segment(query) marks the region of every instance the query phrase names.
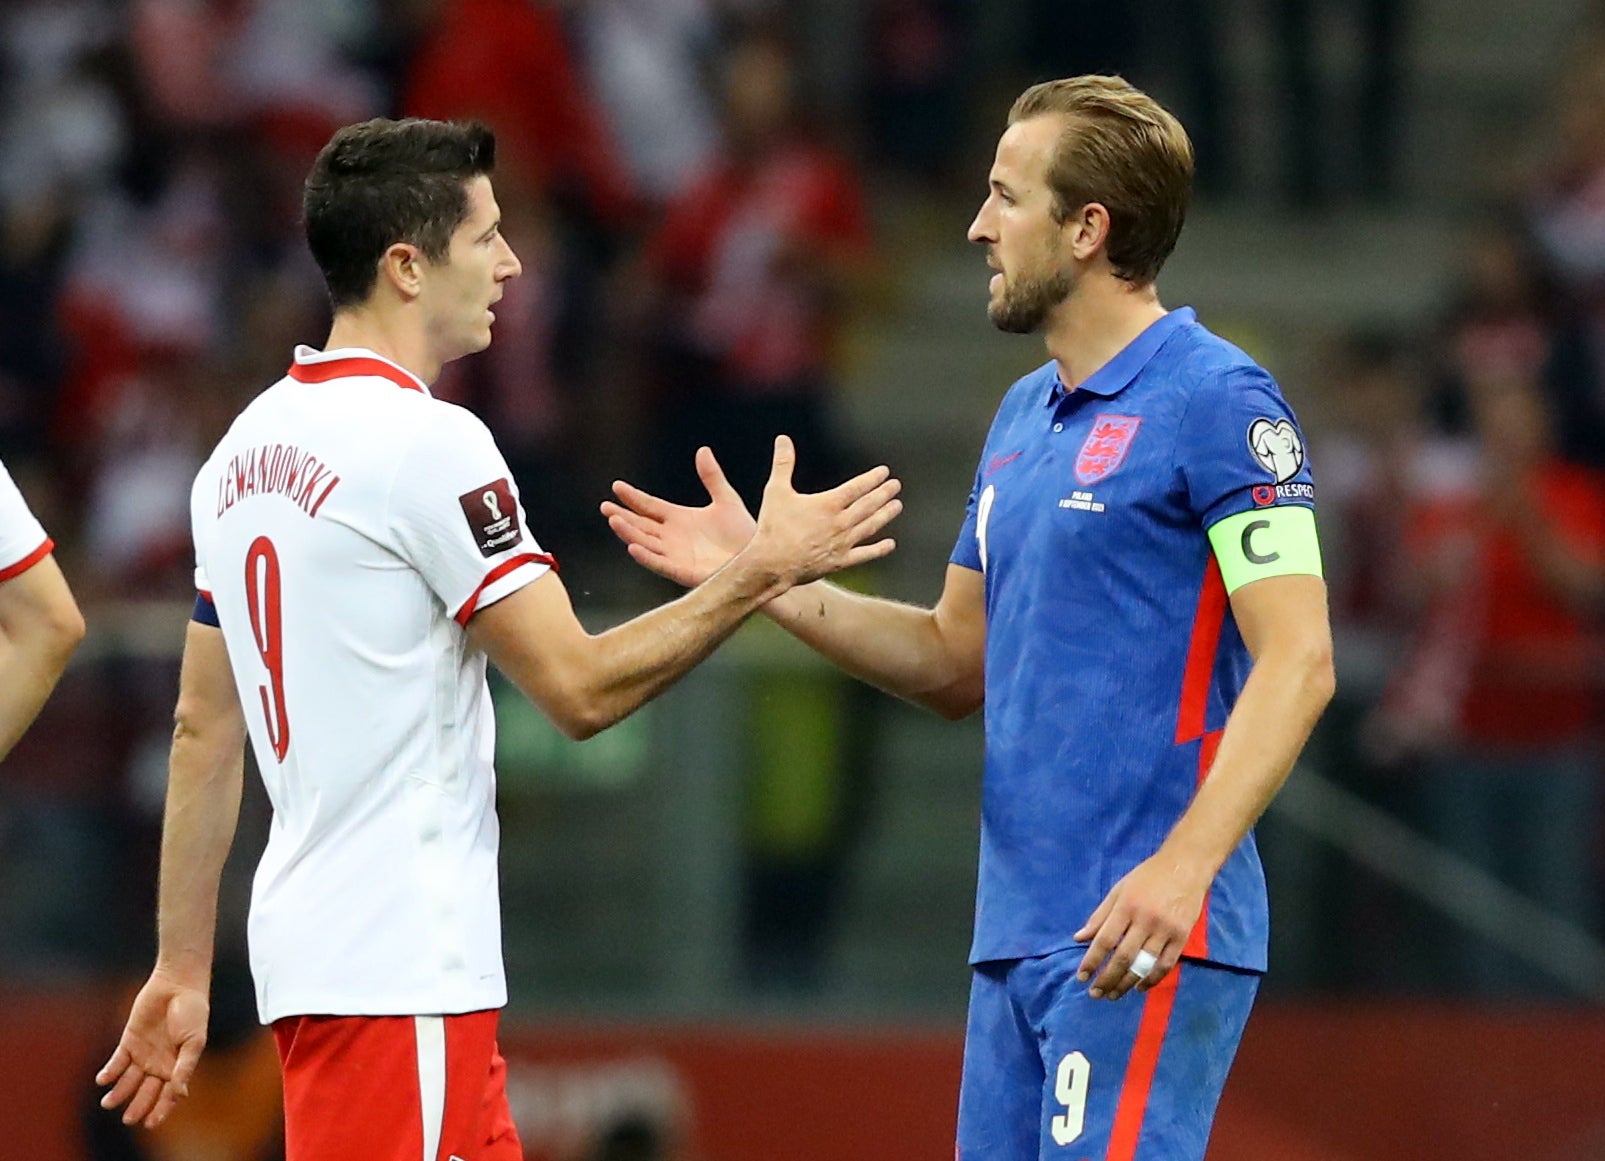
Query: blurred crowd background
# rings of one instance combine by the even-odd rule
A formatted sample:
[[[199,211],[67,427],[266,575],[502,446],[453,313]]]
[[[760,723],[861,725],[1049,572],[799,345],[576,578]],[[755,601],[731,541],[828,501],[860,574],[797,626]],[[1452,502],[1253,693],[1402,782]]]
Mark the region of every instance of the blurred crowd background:
[[[487,420],[518,476],[536,535],[560,560],[583,619],[600,627],[670,595],[614,545],[595,508],[618,476],[695,501],[694,448],[711,442],[739,487],[755,499],[775,431],[795,436],[809,487],[885,461],[909,484],[896,557],[848,583],[914,600],[934,598],[992,407],[1041,346],[990,332],[982,255],[963,243],[1009,102],[1030,81],[1085,71],[1122,71],[1180,114],[1200,153],[1195,209],[1160,291],[1265,361],[1301,413],[1315,475],[1338,645],[1339,697],[1261,838],[1274,898],[1272,998],[1414,997],[1476,1005],[1596,1005],[1605,998],[1605,713],[1605,8],[1584,1],[1170,0],[1140,5],[1048,0],[9,0],[0,10],[0,454],[53,537],[91,636],[38,725],[0,770],[0,978],[20,987],[122,986],[148,966],[165,755],[190,578],[187,488],[203,456],[242,404],[285,372],[295,343],[321,344],[328,310],[297,222],[302,176],[333,128],[374,115],[482,118],[499,133],[498,197],[525,276],[508,288],[491,351],[449,368],[436,390]],[[572,747],[499,689],[508,956],[515,1017],[893,1019],[958,1029],[963,1014],[980,762],[979,721],[947,726],[851,684],[755,625],[662,702],[592,742]],[[219,1016],[247,1034],[253,1017],[240,966],[245,888],[267,817],[259,792],[248,797],[225,906]]]

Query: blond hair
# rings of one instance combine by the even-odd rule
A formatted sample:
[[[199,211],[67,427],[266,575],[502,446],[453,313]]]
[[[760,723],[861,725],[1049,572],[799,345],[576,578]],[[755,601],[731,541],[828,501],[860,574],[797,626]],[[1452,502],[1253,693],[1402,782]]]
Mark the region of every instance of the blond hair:
[[[1105,251],[1116,277],[1140,285],[1152,282],[1174,248],[1182,228],[1191,191],[1195,160],[1191,142],[1178,120],[1151,97],[1118,76],[1086,75],[1040,83],[1024,91],[1010,110],[1008,124],[1055,113],[1070,118],[1054,149],[1046,179],[1054,197],[1053,218],[1060,223],[1089,203],[1102,204],[1109,212],[1110,224]]]

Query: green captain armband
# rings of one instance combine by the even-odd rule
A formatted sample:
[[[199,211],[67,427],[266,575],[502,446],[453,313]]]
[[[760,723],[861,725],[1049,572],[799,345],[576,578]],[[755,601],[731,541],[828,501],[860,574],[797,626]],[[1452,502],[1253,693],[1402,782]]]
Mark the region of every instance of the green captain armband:
[[[1282,575],[1324,576],[1313,510],[1308,507],[1289,505],[1255,509],[1223,519],[1210,527],[1208,532],[1228,595],[1251,581]]]

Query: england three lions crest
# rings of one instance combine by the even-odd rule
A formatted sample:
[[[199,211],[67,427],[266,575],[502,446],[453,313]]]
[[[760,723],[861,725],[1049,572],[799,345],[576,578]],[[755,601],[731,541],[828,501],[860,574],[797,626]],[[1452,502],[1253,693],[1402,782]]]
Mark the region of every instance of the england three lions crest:
[[[1084,484],[1092,484],[1112,474],[1123,462],[1142,421],[1140,417],[1100,414],[1096,418],[1077,456],[1074,469],[1077,479]]]

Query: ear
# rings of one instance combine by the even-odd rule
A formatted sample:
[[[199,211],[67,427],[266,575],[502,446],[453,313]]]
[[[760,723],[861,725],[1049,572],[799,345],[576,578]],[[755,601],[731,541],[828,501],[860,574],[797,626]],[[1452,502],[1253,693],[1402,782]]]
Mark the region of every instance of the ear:
[[[1074,258],[1081,261],[1090,259],[1103,249],[1107,243],[1110,227],[1110,214],[1102,203],[1092,202],[1086,204],[1067,218],[1060,227],[1066,244]]]
[[[399,242],[391,245],[381,257],[379,265],[380,280],[388,282],[404,300],[410,301],[420,295],[422,287],[424,258],[419,248],[409,243]]]

